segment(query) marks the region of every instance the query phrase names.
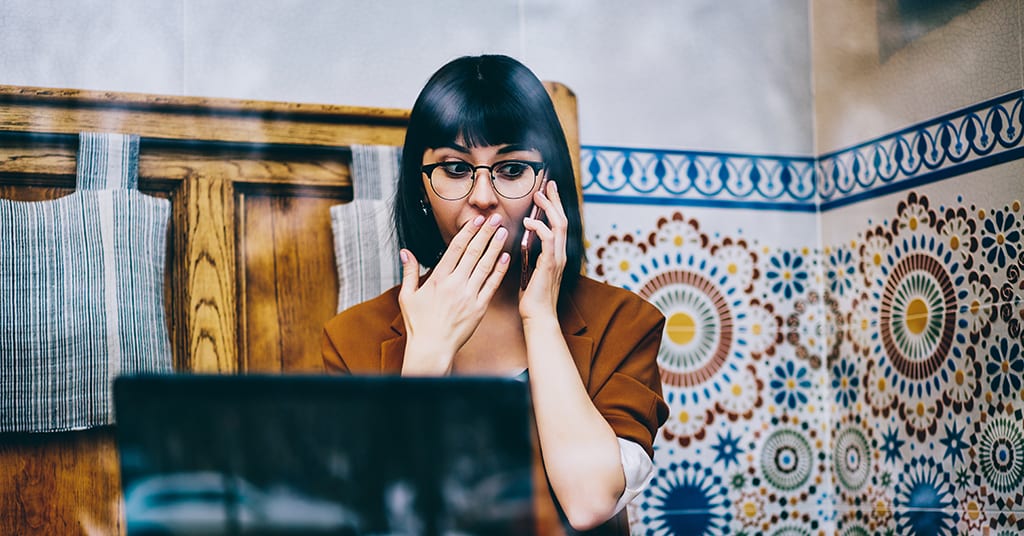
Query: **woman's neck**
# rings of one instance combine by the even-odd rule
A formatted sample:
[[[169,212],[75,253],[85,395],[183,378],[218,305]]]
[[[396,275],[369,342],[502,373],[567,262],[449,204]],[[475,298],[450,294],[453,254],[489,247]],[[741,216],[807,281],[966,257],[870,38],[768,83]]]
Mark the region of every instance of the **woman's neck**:
[[[494,296],[493,300],[498,302],[499,305],[506,306],[514,305],[518,307],[520,291],[520,280],[521,276],[518,262],[514,258],[510,263],[509,269],[502,280],[500,285]]]

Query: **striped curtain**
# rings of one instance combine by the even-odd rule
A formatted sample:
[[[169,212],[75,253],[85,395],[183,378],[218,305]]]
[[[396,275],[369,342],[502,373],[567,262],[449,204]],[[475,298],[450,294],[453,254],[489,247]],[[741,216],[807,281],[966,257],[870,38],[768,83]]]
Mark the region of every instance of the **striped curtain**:
[[[400,164],[401,148],[391,146],[357,146],[352,146],[352,179],[354,194],[352,202],[330,208],[339,285],[338,312],[376,296],[399,282],[402,273],[392,218],[392,202]]]
[[[171,371],[171,351],[166,327],[163,296],[167,231],[171,203],[137,192],[139,137],[116,134],[82,133],[77,163],[77,192],[59,199],[39,202],[0,201],[0,432],[66,431],[114,423],[111,383],[118,374]]]

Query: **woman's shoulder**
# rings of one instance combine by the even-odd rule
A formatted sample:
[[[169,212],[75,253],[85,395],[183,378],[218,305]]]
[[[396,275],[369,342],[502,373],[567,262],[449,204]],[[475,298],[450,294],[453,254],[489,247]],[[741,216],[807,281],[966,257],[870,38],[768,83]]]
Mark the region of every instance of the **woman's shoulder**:
[[[624,316],[640,324],[655,324],[664,321],[664,316],[654,305],[630,290],[595,280],[585,276],[581,276],[572,294],[572,301],[580,313],[589,323],[596,322],[602,322],[606,323],[615,318]]]
[[[379,329],[387,329],[401,312],[398,302],[398,293],[401,285],[397,285],[378,296],[353,306],[339,313],[326,323],[325,328],[328,332],[335,333],[349,331],[357,331],[363,333],[371,333]]]

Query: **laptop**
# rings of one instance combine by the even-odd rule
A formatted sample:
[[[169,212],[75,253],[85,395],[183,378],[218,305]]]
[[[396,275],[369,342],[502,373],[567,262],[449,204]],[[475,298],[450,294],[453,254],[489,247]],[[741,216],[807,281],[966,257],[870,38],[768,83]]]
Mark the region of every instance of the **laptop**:
[[[119,377],[113,390],[128,535],[173,534],[520,535],[534,533],[532,457],[528,385],[509,378],[430,378],[306,376],[224,376],[175,374]]]

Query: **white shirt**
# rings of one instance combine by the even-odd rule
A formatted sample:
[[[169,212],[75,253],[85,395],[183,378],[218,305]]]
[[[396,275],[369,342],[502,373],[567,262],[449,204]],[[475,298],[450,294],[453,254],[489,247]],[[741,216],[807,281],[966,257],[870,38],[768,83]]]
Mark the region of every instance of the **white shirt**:
[[[618,438],[620,449],[620,457],[625,478],[625,488],[615,507],[615,514],[620,511],[641,492],[647,487],[654,474],[653,462],[641,446],[629,440]]]

